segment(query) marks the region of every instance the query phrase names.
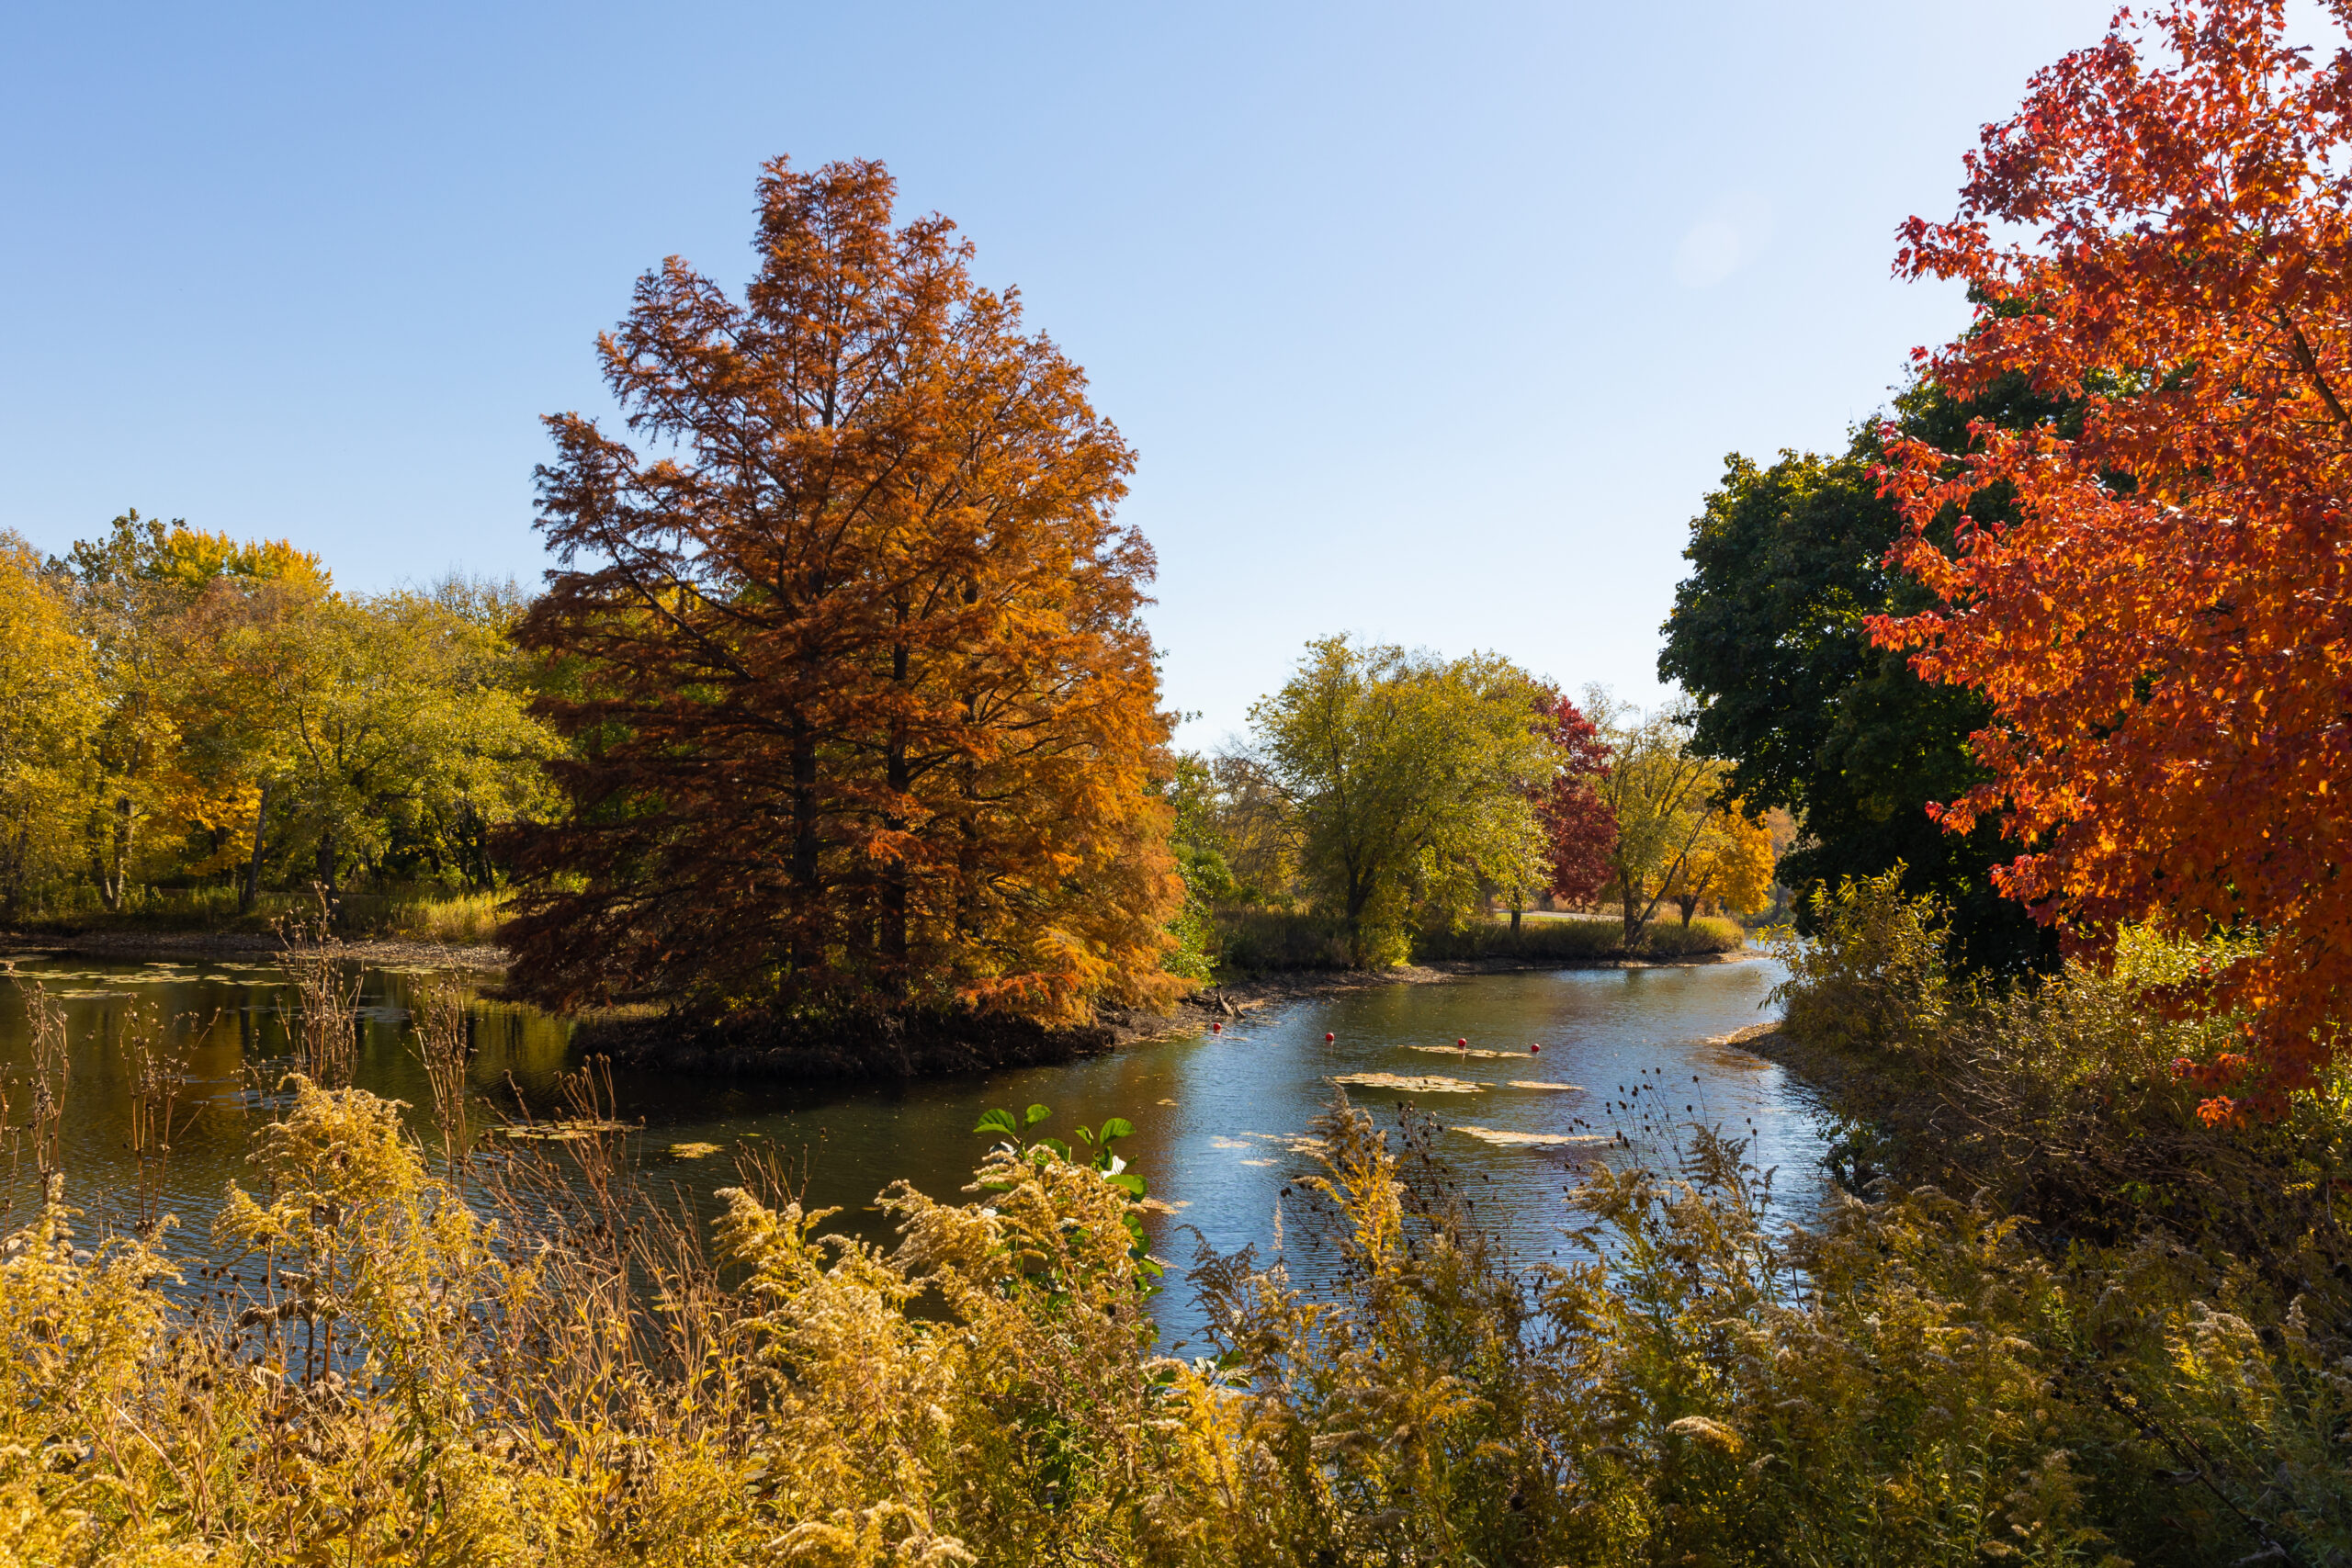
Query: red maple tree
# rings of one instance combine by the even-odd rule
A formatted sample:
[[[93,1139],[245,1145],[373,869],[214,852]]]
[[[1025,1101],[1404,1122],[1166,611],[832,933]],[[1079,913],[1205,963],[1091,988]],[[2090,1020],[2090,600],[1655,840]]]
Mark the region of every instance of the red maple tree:
[[[1926,373],[1963,399],[2014,371],[2044,393],[2082,402],[2080,434],[1976,426],[1962,455],[1895,439],[1886,479],[1914,526],[1893,558],[1937,593],[1939,609],[1872,623],[1883,645],[1908,648],[1921,674],[1978,689],[1996,713],[1973,744],[1991,778],[1942,813],[1958,830],[1995,814],[2025,851],[1997,874],[2004,890],[2095,950],[2123,922],[2149,920],[2178,935],[2258,932],[2259,953],[2225,966],[2215,993],[2252,1019],[2246,1050],[2189,1067],[2215,1087],[2209,1117],[2273,1111],[2338,1047],[2352,979],[2352,52],[2320,61],[2285,42],[2282,0],[2181,0],[2143,19],[2121,13],[2105,39],[2040,72],[2015,118],[1984,130],[1951,221],[1907,223],[1898,273],[1966,281],[1978,309],[1966,334],[1927,359]],[[2014,522],[1976,524],[1965,514],[1978,500],[2013,499]],[[1933,544],[1932,524],[1958,517],[1950,552]],[[2352,29],[2352,2],[2330,0],[2335,21]]]
[[[1538,728],[1561,753],[1561,771],[1540,790],[1534,804],[1544,831],[1550,892],[1556,897],[1579,906],[1596,898],[1612,877],[1610,854],[1617,840],[1617,823],[1593,782],[1607,772],[1611,752],[1598,728],[1566,695],[1549,690],[1543,692]]]

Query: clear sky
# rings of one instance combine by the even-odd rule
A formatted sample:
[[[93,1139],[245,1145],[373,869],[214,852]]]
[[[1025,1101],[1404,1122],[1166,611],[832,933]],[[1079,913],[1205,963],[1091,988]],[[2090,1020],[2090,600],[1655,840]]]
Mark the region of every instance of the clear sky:
[[[2010,111],[2030,70],[2099,35],[2113,0],[1720,0],[1683,4],[550,6],[14,6],[0,13],[0,524],[55,551],[126,507],[319,551],[343,587],[378,590],[457,570],[535,582],[545,563],[530,519],[541,413],[610,410],[589,353],[642,270],[676,253],[732,284],[748,271],[752,180],[762,158],[880,157],[900,179],[904,210],[942,210],[976,243],[984,281],[1017,285],[1142,456],[1126,516],[1154,540],[1162,568],[1152,622],[1192,745],[1233,732],[1312,635],[1341,630],[1453,652],[1494,649],[1572,687],[1598,680],[1647,701],[1686,526],[1728,452],[1833,446],[1883,402],[1913,345],[1947,337],[1962,317],[1954,294],[1890,281],[1894,226],[1912,211],[1945,215],[1977,126]]]

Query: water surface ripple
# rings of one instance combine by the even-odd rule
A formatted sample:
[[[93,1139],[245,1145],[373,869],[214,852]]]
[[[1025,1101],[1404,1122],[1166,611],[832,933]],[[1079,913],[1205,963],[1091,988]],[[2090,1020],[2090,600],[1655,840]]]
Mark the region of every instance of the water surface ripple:
[[[1153,1219],[1155,1251],[1176,1264],[1159,1314],[1175,1337],[1197,1326],[1179,1275],[1196,1246],[1272,1248],[1280,1203],[1293,1223],[1282,1232],[1295,1276],[1311,1281],[1322,1262],[1301,1238],[1297,1199],[1283,1190],[1312,1163],[1299,1145],[1343,1076],[1384,1074],[1476,1085],[1467,1093],[1352,1087],[1352,1097],[1393,1125],[1396,1103],[1409,1099],[1443,1121],[1437,1146],[1477,1202],[1477,1218],[1525,1262],[1557,1253],[1575,1164],[1602,1150],[1532,1140],[1639,1131],[1636,1104],[1751,1137],[1758,1165],[1779,1168],[1775,1209],[1803,1219],[1821,1194],[1822,1129],[1811,1101],[1778,1066],[1713,1040],[1760,1021],[1781,966],[1763,958],[1725,964],[1497,974],[1439,984],[1368,988],[1272,1006],[1208,1031],[1061,1066],[861,1088],[718,1083],[656,1073],[616,1074],[620,1114],[645,1126],[639,1144],[647,1179],[707,1205],[736,1179],[729,1159],[673,1156],[672,1145],[766,1140],[808,1169],[808,1201],[844,1208],[843,1223],[880,1240],[888,1234],[870,1203],[898,1178],[942,1198],[959,1193],[986,1140],[971,1130],[984,1109],[1048,1104],[1047,1133],[1125,1116],[1137,1131],[1120,1149],[1174,1212]],[[0,989],[0,1079],[12,1127],[27,1120],[28,1046],[22,984],[38,980],[62,999],[71,1021],[73,1071],[64,1134],[70,1200],[86,1212],[85,1234],[129,1224],[128,1081],[117,1042],[128,1009],[152,1009],[166,1021],[192,1078],[163,1203],[180,1217],[184,1247],[199,1247],[229,1179],[249,1179],[243,1157],[255,1114],[244,1088],[285,1053],[289,989],[268,961],[118,964],[20,953]],[[557,1076],[575,1063],[563,1022],[518,1006],[476,1002],[474,1090],[501,1109],[554,1110]],[[430,1093],[409,1043],[408,1000],[425,970],[369,967],[361,992],[359,1086],[409,1102],[420,1124]],[[19,1215],[34,1192],[29,1163],[0,1158],[0,1189]]]

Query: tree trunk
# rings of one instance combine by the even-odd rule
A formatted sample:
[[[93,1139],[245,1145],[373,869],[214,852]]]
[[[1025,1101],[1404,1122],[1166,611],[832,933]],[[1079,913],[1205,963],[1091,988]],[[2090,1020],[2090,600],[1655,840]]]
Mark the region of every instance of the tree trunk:
[[[893,995],[902,993],[908,986],[909,916],[909,874],[902,850],[882,866],[880,950],[884,983]],[[887,783],[893,800],[884,818],[884,829],[893,835],[903,834],[908,821],[896,807],[910,788],[904,720],[893,717],[886,759]],[[903,690],[910,668],[910,649],[903,643],[893,649],[893,682]]]
[[[20,823],[9,865],[8,884],[4,902],[0,900],[0,913],[13,923],[18,913],[22,889],[26,875],[29,852],[28,824]]]
[[[1522,912],[1522,905],[1515,900],[1510,907],[1510,931],[1515,937],[1521,931]]]
[[[240,895],[239,914],[250,913],[256,904],[264,854],[265,831],[270,786],[266,779],[261,785],[254,828],[251,854]]]
[[[101,897],[108,909],[119,911],[123,906],[127,890],[127,873],[135,830],[132,799],[126,794],[118,797],[112,831],[112,853],[109,873],[101,879]]]
[[[1682,928],[1687,931],[1691,921],[1700,900],[1698,896],[1678,897],[1675,901],[1679,906]]]
[[[1623,947],[1629,950],[1633,948],[1638,938],[1643,917],[1637,911],[1640,901],[1638,894],[1621,877],[1623,892],[1622,924]]]
[[[818,967],[819,947],[816,938],[820,903],[819,874],[819,839],[816,817],[817,762],[814,738],[805,718],[793,720],[791,761],[793,781],[794,846],[791,865],[793,890],[790,944],[794,970],[804,973]]]

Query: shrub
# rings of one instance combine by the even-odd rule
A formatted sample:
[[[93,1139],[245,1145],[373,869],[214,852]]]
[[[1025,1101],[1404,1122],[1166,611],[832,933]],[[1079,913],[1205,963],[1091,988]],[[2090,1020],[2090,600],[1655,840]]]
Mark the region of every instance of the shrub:
[[[1790,976],[1776,991],[1790,1032],[1830,1047],[1891,1053],[1914,1052],[1931,1043],[1946,1008],[1950,985],[1943,963],[1945,912],[1932,897],[1907,897],[1900,890],[1904,868],[1899,863],[1879,876],[1842,879],[1835,890],[1816,886],[1810,898],[1816,931],[1811,941],[1786,940],[1777,948]]]

